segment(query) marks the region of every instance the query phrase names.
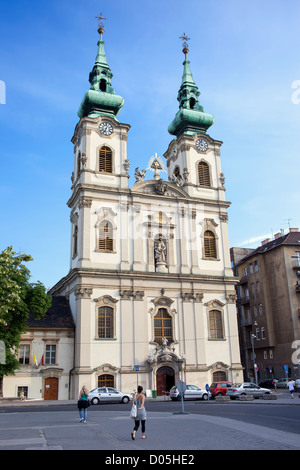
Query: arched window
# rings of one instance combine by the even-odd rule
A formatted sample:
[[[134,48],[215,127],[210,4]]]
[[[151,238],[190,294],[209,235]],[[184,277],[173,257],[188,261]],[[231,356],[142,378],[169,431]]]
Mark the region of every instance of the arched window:
[[[214,233],[211,231],[207,230],[204,234],[204,252],[205,258],[214,259],[218,258],[217,257],[216,246],[216,241]]]
[[[98,310],[98,338],[102,339],[106,339],[113,338],[114,336],[114,327],[113,308],[106,306],[101,306]]]
[[[158,313],[155,315],[154,320],[154,341],[161,345],[163,340],[161,339],[166,338],[169,345],[172,341],[173,343],[172,326],[172,317],[168,314],[167,309],[163,308],[159,308]]]
[[[112,173],[112,152],[110,148],[105,146],[104,146],[100,148],[99,153],[99,171],[102,172]]]
[[[198,164],[198,175],[199,185],[202,186],[209,187],[211,186],[210,181],[210,175],[209,166],[205,161],[204,163],[203,161]]]
[[[103,374],[99,376],[98,377],[98,387],[114,387],[114,376],[109,374]]]
[[[106,92],[106,81],[105,79],[101,79],[100,82],[100,86],[99,84],[100,91]]]
[[[113,251],[113,243],[112,226],[110,222],[106,221],[102,221],[100,225],[99,230],[98,249],[101,251]]]
[[[223,334],[222,312],[221,312],[217,310],[211,310],[209,313],[209,338],[212,339],[223,339],[224,335]]]

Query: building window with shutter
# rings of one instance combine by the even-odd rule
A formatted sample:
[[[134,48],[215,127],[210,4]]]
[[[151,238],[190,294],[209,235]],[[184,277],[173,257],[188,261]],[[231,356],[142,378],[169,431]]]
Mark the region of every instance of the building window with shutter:
[[[217,257],[216,243],[216,239],[214,233],[208,230],[204,233],[204,254],[205,258],[212,259],[216,259]]]
[[[99,168],[98,168],[100,172],[112,173],[112,152],[110,148],[105,146],[104,146],[100,148],[99,153]]]
[[[110,222],[106,221],[102,221],[99,227],[99,231],[98,248],[99,251],[113,251],[113,242],[112,225]]]
[[[222,312],[217,310],[213,310],[209,312],[209,338],[212,339],[222,339],[224,338],[223,329]]]
[[[211,187],[210,179],[210,175],[209,166],[206,162],[200,162],[198,165],[198,177],[199,185],[202,186],[207,187]]]

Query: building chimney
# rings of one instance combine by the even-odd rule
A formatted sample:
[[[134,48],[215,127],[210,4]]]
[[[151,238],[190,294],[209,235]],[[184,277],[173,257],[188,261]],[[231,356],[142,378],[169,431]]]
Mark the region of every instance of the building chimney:
[[[270,242],[271,241],[269,237],[268,239],[263,240],[261,243],[262,246]]]
[[[277,232],[274,236],[274,239],[277,240],[278,238],[282,237],[282,233],[280,232],[278,234]]]
[[[299,232],[299,229],[297,228],[289,228],[289,231],[290,233],[295,232]]]

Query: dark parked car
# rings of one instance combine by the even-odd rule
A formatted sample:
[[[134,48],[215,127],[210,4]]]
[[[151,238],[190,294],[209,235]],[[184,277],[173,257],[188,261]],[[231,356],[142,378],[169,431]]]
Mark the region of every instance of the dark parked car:
[[[216,382],[212,383],[209,389],[210,393],[211,393],[212,397],[224,395],[226,395],[227,390],[228,388],[233,386],[233,383],[231,382],[226,381],[222,382]]]
[[[259,385],[260,387],[272,389],[275,388],[275,384],[277,384],[278,380],[276,379],[265,379],[259,383]]]

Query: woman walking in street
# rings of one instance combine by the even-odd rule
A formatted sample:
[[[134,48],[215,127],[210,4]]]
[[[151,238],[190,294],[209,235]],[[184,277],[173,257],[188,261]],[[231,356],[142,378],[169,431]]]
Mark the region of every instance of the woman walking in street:
[[[133,403],[135,403],[137,408],[137,415],[135,419],[135,425],[132,433],[131,434],[132,440],[134,440],[136,436],[136,433],[139,427],[141,422],[142,435],[142,439],[146,439],[145,432],[145,424],[147,417],[147,415],[146,410],[144,405],[145,401],[145,395],[141,392],[143,392],[143,388],[142,386],[138,386],[138,392],[133,399]]]
[[[79,395],[78,406],[80,418],[80,422],[84,422],[85,424],[87,417],[87,409],[89,405],[88,396],[88,391],[84,385],[81,390]]]

